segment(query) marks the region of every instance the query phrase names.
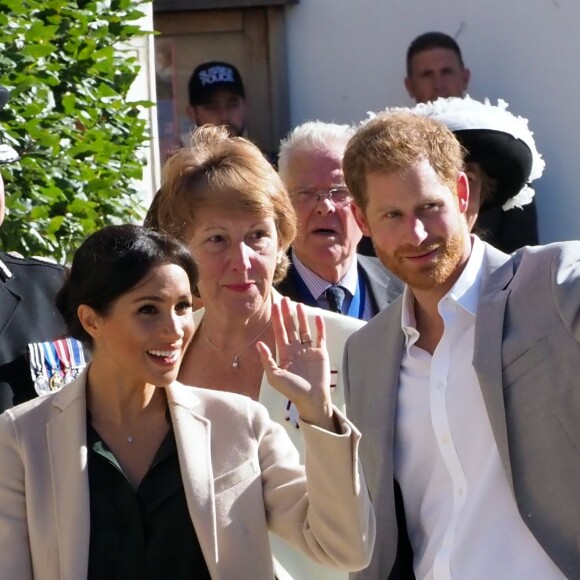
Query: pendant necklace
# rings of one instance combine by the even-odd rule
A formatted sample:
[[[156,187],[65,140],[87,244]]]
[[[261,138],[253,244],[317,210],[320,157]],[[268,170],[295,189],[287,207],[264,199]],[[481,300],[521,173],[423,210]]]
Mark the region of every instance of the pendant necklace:
[[[237,355],[233,356],[233,360],[231,366],[232,368],[237,369],[239,368],[239,359],[245,352],[251,346],[262,336],[270,325],[271,319],[254,339],[243,348]],[[201,324],[204,334],[205,338],[210,346],[215,350],[227,356],[232,356],[227,353],[212,343],[207,334],[205,324]]]

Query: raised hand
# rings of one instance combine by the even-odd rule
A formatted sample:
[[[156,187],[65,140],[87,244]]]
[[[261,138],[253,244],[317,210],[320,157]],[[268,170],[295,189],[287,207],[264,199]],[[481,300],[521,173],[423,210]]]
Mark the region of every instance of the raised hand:
[[[335,430],[330,390],[330,369],[325,341],[325,328],[321,315],[315,318],[317,339],[313,340],[303,304],[297,304],[297,322],[293,316],[290,299],[284,297],[280,304],[273,304],[272,322],[279,359],[278,366],[268,346],[262,342],[257,343],[261,361],[270,384],[293,402],[303,420],[331,431]]]

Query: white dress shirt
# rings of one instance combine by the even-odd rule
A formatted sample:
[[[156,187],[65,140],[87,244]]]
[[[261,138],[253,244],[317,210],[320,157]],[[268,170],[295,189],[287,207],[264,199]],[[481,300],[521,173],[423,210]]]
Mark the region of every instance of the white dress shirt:
[[[414,345],[419,336],[415,323],[412,293],[406,288],[403,301],[402,326],[406,339],[398,392],[395,452],[395,476],[402,489],[408,531],[414,554],[414,567],[417,580],[548,580],[565,578],[537,542],[520,515],[497,449],[478,380],[472,365],[474,346],[475,318],[483,270],[483,243],[473,235],[472,251],[465,269],[449,293],[439,302],[438,309],[444,323],[444,334],[432,355]]]

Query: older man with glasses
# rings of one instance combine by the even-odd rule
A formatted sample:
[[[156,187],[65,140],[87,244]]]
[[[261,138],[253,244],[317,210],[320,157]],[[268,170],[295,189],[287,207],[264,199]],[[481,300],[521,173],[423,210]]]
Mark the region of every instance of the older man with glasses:
[[[351,316],[363,320],[368,320],[403,292],[401,282],[383,267],[378,259],[357,254],[357,250],[362,234],[353,217],[350,193],[344,182],[342,163],[344,151],[354,130],[349,126],[314,121],[305,123],[293,130],[281,144],[279,156],[279,172],[287,187],[298,219],[298,233],[291,251],[292,264],[286,277],[278,287],[278,291],[294,300]]]

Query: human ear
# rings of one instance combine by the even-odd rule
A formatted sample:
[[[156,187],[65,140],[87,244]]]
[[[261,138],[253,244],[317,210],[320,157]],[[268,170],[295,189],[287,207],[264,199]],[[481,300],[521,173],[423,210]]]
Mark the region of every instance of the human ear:
[[[409,96],[411,98],[416,100],[415,97],[414,89],[413,84],[410,78],[406,77],[404,80],[404,83]]]
[[[470,69],[468,68],[464,68],[463,70],[464,88],[464,92],[468,90],[468,87],[470,79]]]
[[[93,308],[85,304],[80,304],[77,309],[77,316],[84,329],[92,338],[96,338],[99,334],[100,324],[101,317],[96,312]]]
[[[358,207],[354,202],[352,208],[353,215],[357,224],[364,235],[371,237],[371,233],[366,216],[363,210]]]
[[[469,202],[469,184],[467,176],[464,172],[459,172],[457,179],[456,188],[456,193],[458,205],[459,209],[462,214],[465,214],[468,208]]]
[[[194,107],[191,105],[187,105],[185,112],[190,121],[194,124],[198,124],[196,122],[196,113]]]

